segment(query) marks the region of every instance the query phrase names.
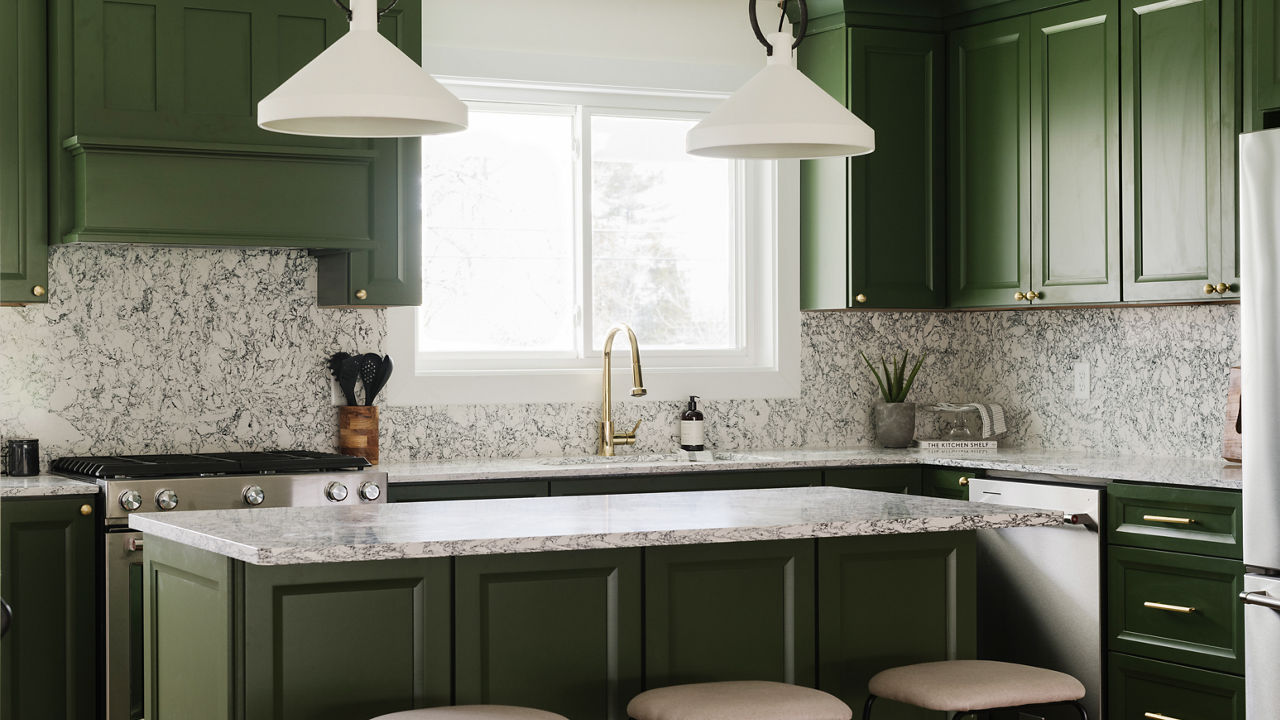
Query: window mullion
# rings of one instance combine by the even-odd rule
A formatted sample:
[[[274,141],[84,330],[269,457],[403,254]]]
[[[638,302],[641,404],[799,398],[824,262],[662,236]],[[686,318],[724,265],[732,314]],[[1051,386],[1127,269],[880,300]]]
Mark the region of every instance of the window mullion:
[[[579,357],[586,358],[591,354],[594,331],[592,307],[593,288],[592,283],[592,198],[590,112],[586,107],[578,106],[575,143],[577,150],[578,175],[577,182],[577,213],[579,280],[578,309],[580,318]]]

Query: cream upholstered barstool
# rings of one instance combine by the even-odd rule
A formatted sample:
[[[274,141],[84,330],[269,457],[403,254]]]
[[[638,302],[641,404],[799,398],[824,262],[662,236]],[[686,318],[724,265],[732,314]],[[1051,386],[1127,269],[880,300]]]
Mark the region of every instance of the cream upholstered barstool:
[[[924,663],[887,669],[872,677],[868,684],[869,696],[864,707],[863,720],[870,720],[873,705],[879,697],[931,710],[955,713],[956,718],[982,711],[1063,704],[1073,706],[1083,720],[1088,720],[1087,713],[1079,701],[1085,696],[1085,688],[1079,680],[1068,674],[1031,666],[993,661],[971,660],[956,660]]]
[[[647,690],[634,697],[628,705],[626,714],[635,720],[852,720],[852,710],[844,702],[826,692],[785,683],[766,681],[729,681],[677,685]]]
[[[556,713],[530,708],[500,705],[462,705],[460,706],[445,706],[397,712],[376,717],[371,720],[568,720]]]

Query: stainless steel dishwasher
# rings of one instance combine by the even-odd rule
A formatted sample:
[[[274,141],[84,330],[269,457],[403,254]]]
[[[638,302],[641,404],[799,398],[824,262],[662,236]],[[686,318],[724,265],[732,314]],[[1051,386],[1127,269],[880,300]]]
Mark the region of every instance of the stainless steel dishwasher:
[[[1084,683],[1087,692],[1083,702],[1092,720],[1103,719],[1103,635],[1100,531],[1103,486],[1073,484],[1067,479],[1050,476],[971,478],[968,485],[970,501],[1059,510],[1074,521],[1057,528],[1016,528],[978,531],[978,653],[980,658],[1033,665],[1069,673]],[[1073,709],[1053,708],[1042,711],[1006,713],[999,720],[1079,720]]]

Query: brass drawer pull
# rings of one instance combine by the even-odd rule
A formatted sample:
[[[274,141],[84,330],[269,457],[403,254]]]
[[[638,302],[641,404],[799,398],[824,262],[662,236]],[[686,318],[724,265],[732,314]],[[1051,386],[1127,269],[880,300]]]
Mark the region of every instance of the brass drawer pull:
[[[1143,515],[1142,519],[1145,521],[1184,525],[1192,524],[1196,523],[1194,519],[1187,518],[1152,515]]]
[[[1144,713],[1144,718],[1151,720],[1180,720],[1176,718],[1162,714],[1153,712],[1148,712]]]
[[[1192,607],[1180,606],[1148,601],[1143,603],[1143,607],[1182,614],[1190,614],[1195,612],[1196,608]]]

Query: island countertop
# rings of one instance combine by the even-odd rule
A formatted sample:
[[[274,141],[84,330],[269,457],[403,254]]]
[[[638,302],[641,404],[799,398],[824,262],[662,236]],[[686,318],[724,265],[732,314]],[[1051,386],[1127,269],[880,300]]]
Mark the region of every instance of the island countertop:
[[[828,487],[794,488],[385,504],[344,507],[312,507],[138,514],[130,516],[130,526],[151,536],[198,548],[256,565],[279,565],[772,540],[955,531],[1010,527],[1055,526],[1064,522],[1060,512]]]

